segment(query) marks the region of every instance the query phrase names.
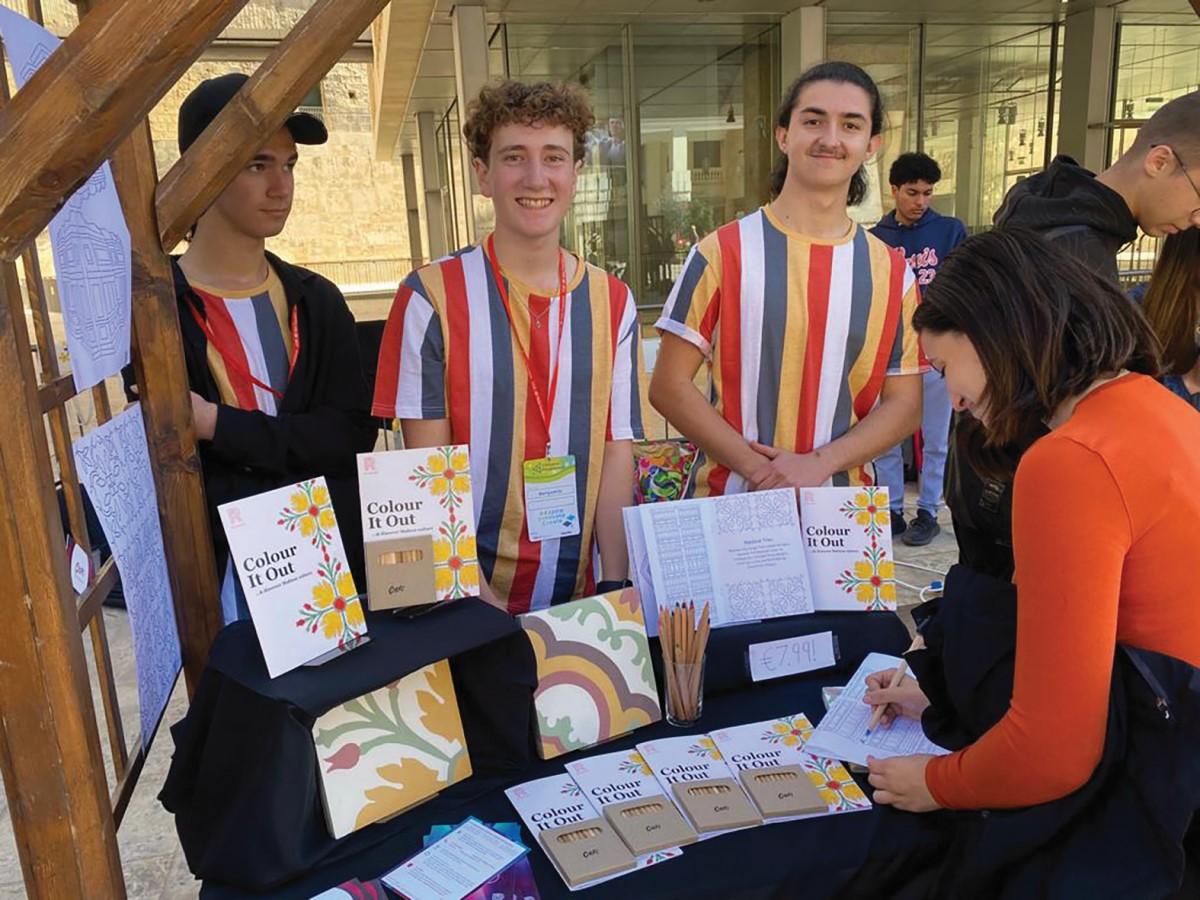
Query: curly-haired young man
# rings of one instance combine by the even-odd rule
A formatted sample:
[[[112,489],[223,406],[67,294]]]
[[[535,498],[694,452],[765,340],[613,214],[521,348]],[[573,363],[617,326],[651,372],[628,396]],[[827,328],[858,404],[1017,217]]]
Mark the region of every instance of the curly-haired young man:
[[[413,272],[400,286],[390,314],[381,347],[373,410],[376,415],[399,418],[406,447],[466,443],[470,448],[482,597],[517,614],[625,582],[628,566],[620,511],[633,497],[632,439],[641,439],[645,378],[639,354],[639,326],[632,292],[624,283],[561,248],[558,233],[573,199],[587,132],[595,120],[585,95],[573,86],[508,81],[486,87],[469,107],[464,129],[482,194],[494,202],[496,230],[485,239]],[[597,587],[592,571],[593,539],[597,546],[604,581]]]

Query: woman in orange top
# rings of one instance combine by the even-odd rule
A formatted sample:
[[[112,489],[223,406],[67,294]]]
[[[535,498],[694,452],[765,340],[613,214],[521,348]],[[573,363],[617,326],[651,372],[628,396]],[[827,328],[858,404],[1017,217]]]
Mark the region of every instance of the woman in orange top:
[[[1153,379],[1158,370],[1156,341],[1142,316],[1121,293],[1029,232],[1008,229],[971,237],[948,259],[913,318],[929,363],[945,377],[954,406],[982,422],[990,445],[1004,445],[1041,419],[1052,429],[1025,453],[1015,475],[1013,527],[1017,605],[1016,661],[1011,702],[1005,716],[972,745],[945,757],[913,756],[871,761],[870,776],[877,802],[910,811],[1025,807],[1065,797],[1087,782],[1099,762],[1105,736],[1114,655],[1117,642],[1164,654],[1200,667],[1200,619],[1194,567],[1200,553],[1200,417]],[[919,716],[928,702],[910,677],[891,690],[884,687],[890,673],[878,673],[866,700],[886,704],[885,721],[896,715]]]

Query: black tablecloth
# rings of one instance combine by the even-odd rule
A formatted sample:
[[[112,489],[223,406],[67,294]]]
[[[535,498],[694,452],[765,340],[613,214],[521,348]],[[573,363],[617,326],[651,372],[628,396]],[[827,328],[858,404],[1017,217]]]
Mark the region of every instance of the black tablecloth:
[[[537,761],[516,772],[479,774],[389,822],[371,826],[325,849],[324,857],[291,860],[319,867],[301,879],[257,893],[218,882],[245,881],[242,867],[258,865],[252,852],[236,850],[236,833],[218,843],[239,858],[222,861],[219,868],[229,876],[208,876],[200,896],[225,900],[254,897],[307,898],[352,877],[377,877],[417,851],[432,824],[455,824],[471,814],[485,821],[519,821],[503,793],[504,787],[563,771],[563,764],[570,759],[622,749],[651,738],[698,732],[804,711],[814,723],[823,715],[820,686],[843,683],[868,651],[901,653],[910,640],[902,623],[892,614],[841,613],[803,616],[714,631],[710,642],[704,715],[695,728],[685,731],[658,723],[604,745],[546,762]],[[827,896],[844,875],[862,861],[877,816],[873,812],[859,812],[768,826],[723,836],[686,849],[683,856],[585,891],[586,896],[621,898]],[[750,643],[833,630],[841,652],[836,668],[750,686],[745,649]],[[301,825],[278,814],[272,806],[287,789],[282,767],[274,779],[280,786],[250,788],[267,805],[238,804],[245,814],[239,823],[226,819],[223,827],[236,828],[260,848],[281,840],[294,845],[293,853],[306,853],[306,845],[285,836]],[[543,899],[571,896],[527,831],[522,830]],[[283,737],[278,708],[297,708],[291,704],[260,698],[259,709],[276,712],[259,729],[276,734],[276,746],[295,745],[299,736]],[[212,708],[196,715],[212,728],[224,727],[234,713]],[[324,828],[319,792],[304,796],[309,819]],[[223,674],[225,692],[249,690]],[[472,760],[484,749],[467,733]],[[298,744],[288,752],[293,765],[302,765]],[[229,702],[236,708],[250,700],[235,694]],[[316,766],[306,728],[309,767]],[[455,670],[456,690],[460,690],[461,668]],[[265,766],[259,766],[259,777],[270,780]],[[214,789],[216,785],[210,776],[201,781]],[[310,780],[297,774],[297,785]]]
[[[402,818],[370,827],[336,842],[329,834],[324,818],[312,728],[317,717],[341,702],[368,693],[439,659],[449,659],[473,771],[483,777],[462,784],[464,797],[487,791],[486,778],[521,772],[531,760],[532,696],[536,683],[536,666],[531,646],[514,618],[474,598],[455,602],[410,620],[383,614],[368,614],[369,643],[318,667],[304,667],[270,679],[251,622],[234,623],[219,633],[186,717],[170,729],[176,748],[160,800],[174,816],[182,847],[192,874],[264,890],[368,847],[405,827]]]

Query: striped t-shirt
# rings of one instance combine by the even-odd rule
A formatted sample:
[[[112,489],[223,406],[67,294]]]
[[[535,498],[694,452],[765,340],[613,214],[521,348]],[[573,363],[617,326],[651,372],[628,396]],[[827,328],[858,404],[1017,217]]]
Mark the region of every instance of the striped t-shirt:
[[[273,416],[278,412],[276,397],[246,377],[246,373],[282,394],[286,391],[289,374],[292,344],[285,290],[274,269],[270,269],[266,280],[256,288],[246,291],[220,290],[195,283],[189,284],[202,305],[201,313],[211,334],[206,351],[207,362],[217,388],[221,404],[244,410],[255,410]],[[248,617],[248,607],[230,555],[222,581],[221,598],[223,618],[226,623]]]
[[[277,275],[272,268],[265,282],[249,291],[223,291],[196,284],[190,285],[203,304],[202,313],[212,334],[207,347],[207,361],[217,387],[221,404],[244,410],[257,410],[273,416],[278,412],[277,398],[269,391],[255,384],[246,373],[282,394],[286,391],[292,348],[286,293]]]
[[[479,559],[491,588],[513,614],[569,600],[592,589],[592,540],[605,442],[643,438],[645,377],[640,355],[640,332],[634,299],[627,285],[595,266],[579,264],[568,286],[563,340],[558,348],[560,298],[540,295],[514,279],[505,278],[514,321],[511,326],[483,247],[474,245],[415,271],[400,285],[383,334],[372,413],[383,418],[449,419],[452,442],[469,444]],[[524,502],[523,462],[551,455],[574,454],[582,534],[534,543],[529,539]],[[549,401],[549,376],[557,355],[560,368],[548,435],[530,384],[535,381],[544,403]],[[528,350],[531,362],[527,368],[521,348]]]
[[[724,419],[747,439],[805,454],[842,436],[877,405],[885,376],[920,372],[924,369],[911,319],[919,298],[915,278],[902,255],[855,224],[843,239],[815,240],[785,228],[765,206],[705,237],[691,252],[655,327],[694,344],[708,358],[711,402]],[[743,477],[706,457],[699,462],[691,491],[694,497],[745,491]],[[873,480],[863,465],[835,475],[833,484],[870,484]]]

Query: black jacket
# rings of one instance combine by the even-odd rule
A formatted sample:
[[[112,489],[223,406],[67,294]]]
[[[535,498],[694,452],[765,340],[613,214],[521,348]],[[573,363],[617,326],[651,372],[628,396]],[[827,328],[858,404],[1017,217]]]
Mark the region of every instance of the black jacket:
[[[1094,271],[1116,282],[1118,275],[1115,258],[1120,248],[1136,239],[1137,223],[1123,198],[1068,156],[1058,155],[1045,170],[1018,183],[1010,190],[993,218],[996,228],[1018,226],[1036,230],[1069,255],[1083,262]]]
[[[1116,283],[1119,278],[1115,258],[1121,247],[1135,239],[1138,225],[1122,197],[1069,157],[1061,154],[1043,171],[1020,182],[1009,191],[994,218],[996,228],[1019,226],[1037,231],[1066,254],[1086,264],[1092,270]],[[960,550],[960,561],[980,572],[1010,579],[1013,569],[1011,530],[1012,478],[990,479],[979,475],[964,459],[964,445],[977,438],[978,426],[959,415],[949,449],[945,492]],[[1003,451],[1012,473],[1025,449],[1043,433],[1043,429]]]
[[[200,455],[218,570],[223,575],[229,550],[216,509],[219,505],[321,475],[326,477],[352,573],[361,590],[365,585],[355,454],[372,450],[377,436],[377,420],[370,416],[370,398],[357,343],[354,319],[339,289],[322,276],[267,253],[267,258],[283,285],[290,313],[296,308],[300,350],[277,416],[220,405],[213,441],[200,441]],[[207,339],[187,307],[189,301],[204,310],[176,262],[174,266],[175,286],[189,387],[204,399],[220,404],[220,396],[207,362]]]

